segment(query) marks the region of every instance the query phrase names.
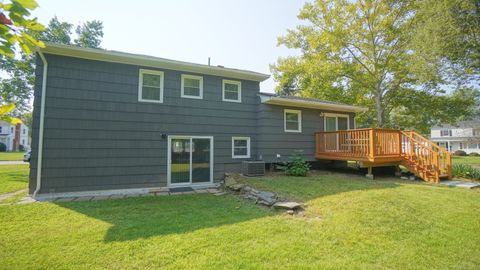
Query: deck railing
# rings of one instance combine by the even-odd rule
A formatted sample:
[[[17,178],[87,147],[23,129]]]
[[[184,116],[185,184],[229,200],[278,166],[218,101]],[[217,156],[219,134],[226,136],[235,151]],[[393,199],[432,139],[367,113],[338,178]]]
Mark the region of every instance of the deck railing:
[[[326,155],[344,157],[361,158],[367,158],[401,156],[401,145],[400,134],[398,130],[386,129],[376,129],[371,128],[367,129],[361,129],[327,132],[316,132],[316,151],[317,155]]]
[[[437,182],[442,175],[446,175],[451,179],[451,155],[443,148],[438,146],[414,131],[403,131],[391,129],[370,128],[366,129],[360,129],[329,132],[318,132],[315,134],[316,146],[316,154],[317,158],[330,159],[357,160],[370,162],[372,164],[393,161],[401,162],[410,169],[425,180]]]

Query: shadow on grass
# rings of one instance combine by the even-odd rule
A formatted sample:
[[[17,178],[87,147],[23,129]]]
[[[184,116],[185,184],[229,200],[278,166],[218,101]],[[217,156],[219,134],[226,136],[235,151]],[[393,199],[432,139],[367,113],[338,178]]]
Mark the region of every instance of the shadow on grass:
[[[151,237],[161,235],[189,233],[197,230],[244,222],[264,217],[276,215],[278,212],[257,206],[250,201],[246,201],[232,195],[216,196],[209,194],[186,195],[157,197],[148,197],[100,201],[55,203],[60,206],[109,223],[113,225],[105,235],[104,241],[108,242],[117,241],[125,241]],[[398,184],[391,182],[379,182],[357,178],[353,179],[343,176],[316,175],[311,177],[280,177],[249,179],[248,181],[262,190],[268,190],[294,196],[306,200],[339,193],[360,190],[395,188]]]
[[[254,219],[275,215],[273,211],[255,206],[254,204],[243,201],[233,196],[216,196],[209,194],[195,194],[191,195],[166,196],[162,197],[147,197],[100,201],[55,203],[60,206],[109,223],[113,226],[106,233],[104,242],[125,241],[163,235],[188,233],[196,230],[243,222]]]

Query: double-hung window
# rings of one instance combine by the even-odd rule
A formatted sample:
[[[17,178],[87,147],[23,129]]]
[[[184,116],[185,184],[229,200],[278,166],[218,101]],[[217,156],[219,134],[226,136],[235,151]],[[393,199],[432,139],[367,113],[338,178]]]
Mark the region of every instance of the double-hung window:
[[[139,74],[139,87],[138,100],[144,102],[164,103],[163,102],[164,72],[154,70],[150,70],[140,69]]]
[[[301,110],[293,110],[285,109],[284,112],[284,131],[287,132],[295,132],[299,133],[302,132]]]
[[[232,158],[250,158],[250,137],[232,137]]]
[[[183,98],[187,98],[202,99],[203,97],[203,77],[190,75],[182,74],[181,79],[181,97]]]
[[[223,101],[234,102],[241,102],[241,82],[239,81],[223,80],[222,83],[222,90],[223,88],[222,99]]]
[[[441,130],[440,132],[442,137],[448,136],[452,136],[452,134],[451,130]]]

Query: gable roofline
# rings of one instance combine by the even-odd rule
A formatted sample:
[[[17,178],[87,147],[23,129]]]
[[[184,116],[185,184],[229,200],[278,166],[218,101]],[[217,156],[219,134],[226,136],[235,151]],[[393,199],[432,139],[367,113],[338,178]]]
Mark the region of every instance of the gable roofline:
[[[183,71],[188,72],[219,76],[231,78],[256,81],[261,82],[269,78],[270,75],[252,71],[200,64],[174,60],[146,55],[136,54],[110,50],[78,47],[69,45],[51,43],[47,42],[45,48],[40,48],[41,53],[65,56],[100,61],[136,65],[148,67]]]
[[[476,117],[470,120],[459,121],[459,122],[452,124],[445,124],[435,125],[431,127],[432,130],[449,129],[463,129],[472,128],[477,129],[475,128],[480,128],[480,117]]]
[[[368,109],[362,107],[338,103],[311,98],[308,98],[293,96],[280,95],[268,93],[264,93],[260,92],[259,95],[261,99],[261,103],[276,105],[296,107],[304,108],[319,109],[346,112],[355,112],[355,113],[367,111]]]

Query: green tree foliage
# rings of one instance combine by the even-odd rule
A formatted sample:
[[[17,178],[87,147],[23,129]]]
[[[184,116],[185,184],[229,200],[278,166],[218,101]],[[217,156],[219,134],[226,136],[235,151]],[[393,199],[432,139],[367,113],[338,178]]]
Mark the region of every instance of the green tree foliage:
[[[0,65],[0,69],[8,75],[0,79],[0,104],[11,103],[16,104],[16,110],[12,113],[16,115],[21,115],[31,110],[31,99],[33,95],[33,87],[35,79],[34,73],[35,67],[35,57],[29,57],[26,53],[21,53],[15,58],[6,58],[1,60]],[[97,21],[90,21],[78,26],[76,31],[77,37],[75,40],[72,32],[74,25],[67,22],[63,22],[54,17],[50,21],[45,31],[31,35],[43,41],[69,45],[74,45],[84,47],[92,47],[99,48],[103,34],[103,27],[101,22]]]
[[[36,0],[13,0],[5,3],[4,2],[0,3],[0,55],[9,57],[13,57],[15,54],[15,46],[17,45],[21,48],[23,52],[29,55],[35,46],[44,46],[43,44],[30,34],[44,30],[44,26],[42,24],[38,23],[36,18],[30,19],[29,20],[30,12],[38,7]]]
[[[77,26],[76,32],[78,36],[75,40],[75,45],[82,47],[99,48],[101,43],[101,39],[103,36],[103,22],[96,20],[88,21],[81,25]]]
[[[439,59],[448,60],[440,63],[454,64],[456,69],[463,68],[459,71],[465,72],[468,76],[480,70],[480,1],[476,0],[417,0],[416,26],[411,44],[414,50],[421,53],[423,57],[433,63],[438,63]]]
[[[59,21],[55,15],[50,21],[45,31],[41,32],[39,35],[39,39],[45,41],[61,44],[71,44],[71,37],[73,25],[67,22],[63,22]]]
[[[358,121],[361,125],[372,126],[414,128],[425,132],[430,125],[438,121],[447,122],[455,121],[460,116],[468,116],[472,114],[478,92],[470,89],[472,85],[457,83],[452,94],[445,94],[451,85],[447,79],[455,65],[440,65],[441,60],[426,61],[423,52],[414,50],[412,37],[419,22],[418,16],[419,2],[415,1],[347,0],[320,0],[305,4],[298,17],[307,23],[292,30],[278,40],[279,44],[301,51],[301,56],[281,58],[271,68],[279,85],[276,91],[359,105],[368,107],[369,111],[360,115]]]

